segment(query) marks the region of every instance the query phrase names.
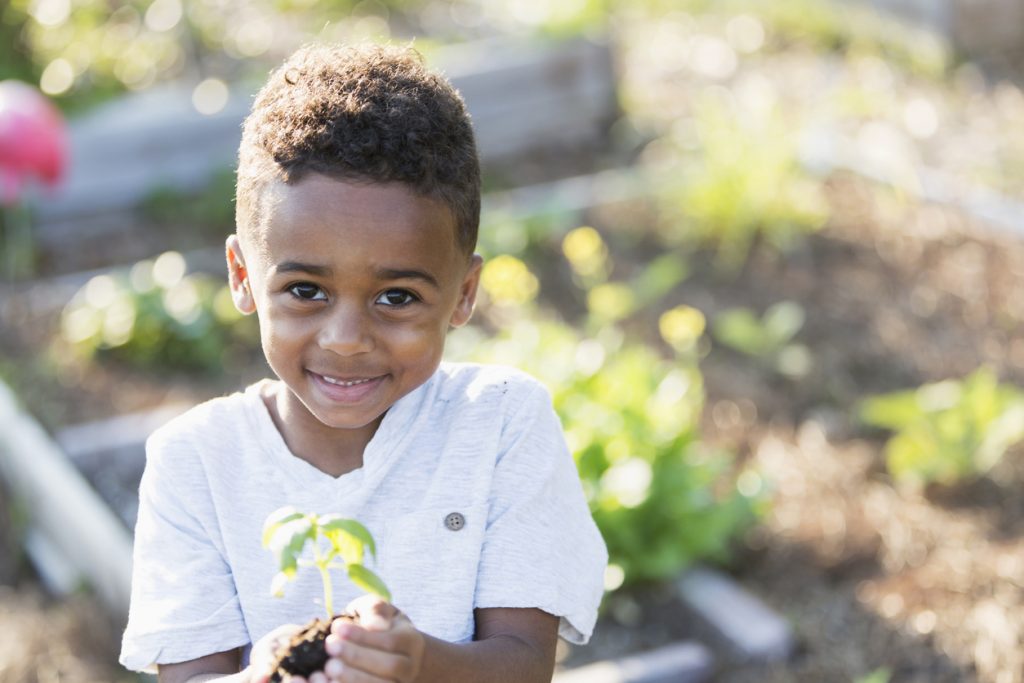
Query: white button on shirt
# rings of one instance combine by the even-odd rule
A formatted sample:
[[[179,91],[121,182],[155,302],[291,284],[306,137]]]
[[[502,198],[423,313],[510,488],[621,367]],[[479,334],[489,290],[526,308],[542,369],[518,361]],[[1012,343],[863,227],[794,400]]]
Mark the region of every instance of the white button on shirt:
[[[455,643],[473,639],[473,608],[536,607],[560,617],[560,636],[578,644],[590,638],[602,592],[607,552],[587,508],[578,476],[546,389],[530,376],[506,367],[445,363],[428,382],[401,399],[389,410],[365,452],[363,466],[336,479],[290,453],[260,397],[260,386],[200,405],[154,433],[147,444],[147,463],[140,490],[140,508],[136,531],[131,609],[121,651],[121,664],[137,671],[156,663],[173,663],[248,645],[283,623],[303,623],[324,612],[319,573],[307,568],[285,587],[285,598],[272,598],[269,585],[277,570],[272,555],[259,545],[263,519],[281,505],[292,505],[305,512],[335,513],[364,522],[377,541],[378,560],[367,564],[388,584],[394,602],[421,631]],[[335,611],[339,611],[360,592],[338,571],[333,582]]]

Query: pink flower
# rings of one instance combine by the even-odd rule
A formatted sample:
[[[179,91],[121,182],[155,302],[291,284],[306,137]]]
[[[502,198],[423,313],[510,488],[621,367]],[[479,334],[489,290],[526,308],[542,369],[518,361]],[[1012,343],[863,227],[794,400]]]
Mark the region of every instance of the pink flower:
[[[22,189],[29,180],[34,177],[51,186],[55,185],[61,177],[67,162],[67,134],[63,118],[55,106],[32,86],[13,80],[0,81],[0,203],[10,205],[17,201]]]

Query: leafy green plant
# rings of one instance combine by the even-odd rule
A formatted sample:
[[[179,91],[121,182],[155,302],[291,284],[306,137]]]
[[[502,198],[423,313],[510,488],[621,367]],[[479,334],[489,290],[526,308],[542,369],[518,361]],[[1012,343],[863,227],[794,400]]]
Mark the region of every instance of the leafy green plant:
[[[797,302],[783,301],[770,306],[760,318],[748,308],[732,308],[723,311],[716,316],[712,324],[712,334],[718,342],[734,350],[757,359],[782,374],[793,377],[805,376],[810,366],[811,358],[808,347],[792,341],[803,327],[805,319],[804,310]]]
[[[662,255],[644,264],[626,281],[609,281],[613,266],[609,246],[595,227],[583,226],[569,231],[562,240],[562,251],[572,271],[575,283],[585,292],[590,327],[597,329],[605,325],[619,321],[654,304],[686,278],[689,272],[688,262],[679,254],[671,252]]]
[[[1009,447],[1024,439],[1024,394],[1015,387],[1000,383],[991,368],[982,367],[963,380],[950,380],[925,385],[920,388],[877,396],[864,401],[860,408],[860,418],[864,423],[896,432],[885,447],[888,469],[896,480],[919,484],[936,483],[948,485],[983,474],[997,463]]]
[[[474,327],[461,330],[450,339],[449,356],[460,359],[512,364],[540,378],[552,392],[554,407],[563,423],[595,521],[604,537],[610,552],[610,590],[619,585],[671,577],[692,562],[703,559],[726,561],[732,541],[752,522],[759,505],[758,486],[738,487],[732,454],[710,448],[700,440],[699,419],[703,404],[703,385],[695,353],[682,353],[668,360],[646,344],[627,343],[619,330],[607,325],[593,337],[585,338],[573,327],[523,307],[521,316],[495,337],[484,339]],[[756,473],[747,472],[746,484],[761,482]]]
[[[715,247],[718,267],[733,272],[744,263],[757,238],[775,248],[786,249],[801,237],[822,227],[828,216],[828,209],[818,181],[812,179],[801,169],[791,128],[776,109],[741,115],[719,97],[704,96],[696,103],[694,118],[697,134],[697,147],[685,157],[686,171],[676,186],[669,186],[665,199],[666,215],[671,222],[668,234],[673,241],[692,240]]]
[[[365,591],[390,601],[390,593],[381,579],[363,564],[366,550],[376,558],[375,543],[369,531],[358,521],[331,514],[326,515],[306,514],[289,505],[272,512],[265,521],[262,533],[262,544],[274,554],[280,570],[272,580],[271,591],[276,596],[282,596],[285,585],[295,577],[300,567],[316,567],[321,577],[324,593],[324,604],[328,619],[334,617],[331,569],[343,569],[354,584]],[[301,557],[307,544],[312,544],[313,560],[306,560]]]
[[[179,370],[221,370],[233,355],[243,355],[257,338],[253,320],[238,313],[233,306],[229,289],[220,279],[204,274],[187,274],[185,260],[175,252],[167,252],[153,261],[138,262],[130,271],[100,275],[93,278],[74,295],[62,314],[60,339],[88,360],[100,354],[148,370],[172,371]]]
[[[768,49],[776,48],[783,49],[793,44],[804,45],[818,52],[877,54],[920,75],[936,79],[944,77],[954,65],[953,49],[927,28],[915,28],[912,24],[871,7],[830,0],[788,0],[784,2],[763,2],[759,0],[676,0],[672,8],[694,14],[727,17],[743,14],[752,15],[762,22],[768,34]],[[659,5],[658,0],[644,0],[654,9]]]
[[[333,0],[317,3],[294,0],[230,0],[217,6],[188,0],[107,3],[94,0],[47,4],[28,0],[12,0],[4,6],[3,24],[11,26],[3,34],[10,34],[24,48],[46,91],[69,98],[91,100],[98,92],[108,95],[124,90],[140,90],[188,72],[230,78],[253,68],[247,64],[265,57],[274,60],[281,41],[294,45],[317,36],[326,39],[386,37],[390,31],[385,17],[411,3],[414,10],[403,15],[406,20],[415,20],[415,3],[386,0],[357,8],[358,0]]]
[[[234,227],[234,217],[235,173],[233,167],[214,172],[199,191],[187,192],[167,186],[154,187],[143,199],[139,207],[144,217],[151,222],[164,225],[174,225],[177,235],[186,230],[199,238],[198,243],[208,242],[214,235],[219,241],[223,241],[223,235],[230,233]]]

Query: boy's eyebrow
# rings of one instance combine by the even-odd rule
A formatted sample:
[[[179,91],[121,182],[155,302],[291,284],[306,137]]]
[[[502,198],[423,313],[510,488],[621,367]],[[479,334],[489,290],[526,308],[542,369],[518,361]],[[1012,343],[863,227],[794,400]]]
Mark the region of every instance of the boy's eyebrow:
[[[379,268],[375,272],[376,277],[381,280],[414,279],[421,280],[434,287],[440,289],[440,285],[435,277],[426,271],[413,269]],[[307,273],[319,277],[326,277],[332,274],[332,269],[328,266],[317,265],[294,261],[285,261],[273,268],[277,274],[293,272]]]
[[[331,271],[330,267],[304,263],[296,261],[286,261],[275,266],[274,271],[277,273],[302,272],[321,277],[329,275]]]
[[[379,268],[376,272],[379,279],[416,279],[421,280],[431,285],[436,288],[440,289],[440,286],[436,278],[429,273],[421,270],[411,269],[401,269]]]

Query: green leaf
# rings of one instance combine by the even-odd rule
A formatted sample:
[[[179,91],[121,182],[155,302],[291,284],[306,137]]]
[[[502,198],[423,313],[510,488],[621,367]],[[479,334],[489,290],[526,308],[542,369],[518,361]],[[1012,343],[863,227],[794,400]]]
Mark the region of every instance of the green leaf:
[[[271,594],[275,597],[283,597],[286,584],[293,578],[293,575],[283,572],[278,572],[274,577],[271,584]]]
[[[735,308],[723,311],[713,320],[712,331],[719,342],[733,349],[748,355],[758,357],[766,354],[770,350],[766,334],[760,322],[748,308]]]
[[[888,668],[879,668],[863,677],[857,679],[856,683],[889,683],[892,674]]]
[[[865,424],[876,427],[894,430],[903,429],[922,417],[925,412],[919,403],[917,391],[911,390],[876,396],[865,400],[861,403],[859,411],[859,419]]]
[[[320,518],[320,529],[330,540],[347,564],[362,562],[363,548],[368,549],[372,557],[376,558],[376,552],[374,539],[366,527],[356,520],[343,518],[337,515],[326,515]]]
[[[307,541],[312,540],[315,536],[315,528],[310,518],[304,516],[284,523],[278,526],[269,539],[268,547],[278,560],[281,571],[293,576],[297,568],[298,557]]]
[[[379,596],[385,600],[390,601],[392,596],[382,580],[375,574],[361,564],[350,564],[347,568],[349,578],[356,585],[365,591]]]
[[[688,274],[689,266],[686,260],[677,253],[670,252],[657,258],[646,266],[629,284],[635,293],[638,306],[645,306],[657,301],[684,280]]]
[[[902,431],[890,439],[886,447],[886,457],[887,467],[894,478],[898,480],[906,481],[918,479],[928,480],[935,479],[937,474],[936,467],[938,459],[934,456],[935,448],[935,443],[922,434],[920,429]]]
[[[301,518],[304,515],[295,508],[291,506],[286,506],[278,509],[271,513],[266,519],[263,526],[262,537],[262,546],[265,548],[269,546],[270,540],[276,530],[284,523]]]
[[[1024,402],[1015,402],[1004,410],[987,428],[983,439],[975,454],[975,465],[979,472],[986,472],[996,464],[1010,447],[1024,439]]]
[[[805,311],[798,303],[791,301],[781,301],[768,308],[762,318],[763,326],[770,337],[774,345],[781,346],[789,342],[803,327],[805,320]]]

